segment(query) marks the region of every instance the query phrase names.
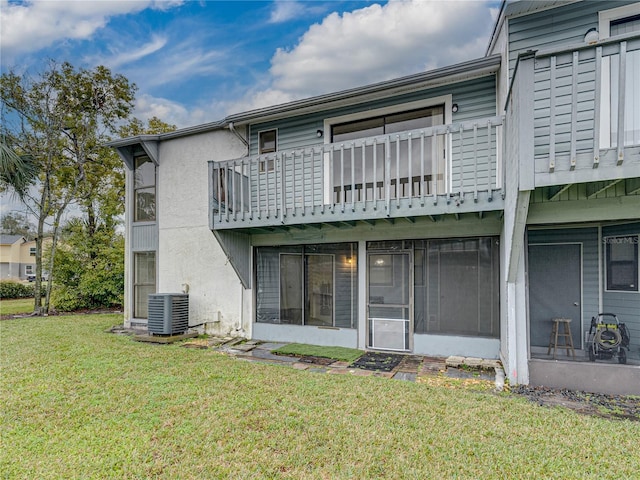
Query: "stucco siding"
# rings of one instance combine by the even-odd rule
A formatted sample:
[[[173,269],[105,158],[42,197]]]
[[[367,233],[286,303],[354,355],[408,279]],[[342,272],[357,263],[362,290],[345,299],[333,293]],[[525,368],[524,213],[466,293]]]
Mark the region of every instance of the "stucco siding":
[[[222,130],[164,142],[160,146],[160,164],[158,168],[157,199],[159,240],[157,265],[158,273],[157,291],[162,293],[179,292],[188,284],[190,299],[189,324],[193,326],[207,323],[208,330],[214,333],[244,335],[250,326],[241,323],[250,317],[250,305],[251,291],[243,288],[239,279],[209,227],[209,204],[208,161],[238,157],[246,154],[246,148],[230,131]]]

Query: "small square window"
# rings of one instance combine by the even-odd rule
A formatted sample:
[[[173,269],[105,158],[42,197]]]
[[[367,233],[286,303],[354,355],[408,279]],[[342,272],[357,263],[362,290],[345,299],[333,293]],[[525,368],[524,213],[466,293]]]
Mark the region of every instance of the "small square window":
[[[29,250],[29,255],[31,256],[35,256],[36,254],[36,247],[30,247]]]
[[[639,237],[635,235],[625,236],[609,237],[605,238],[606,248],[606,272],[607,278],[606,285],[608,291],[621,291],[638,292],[638,241]]]
[[[263,131],[259,133],[259,154],[272,153],[276,151],[276,129],[272,130]]]

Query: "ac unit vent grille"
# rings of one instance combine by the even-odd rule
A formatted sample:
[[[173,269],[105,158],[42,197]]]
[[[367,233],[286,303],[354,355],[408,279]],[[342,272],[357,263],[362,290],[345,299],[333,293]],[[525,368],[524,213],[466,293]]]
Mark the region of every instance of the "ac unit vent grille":
[[[148,330],[150,334],[165,335],[175,335],[184,333],[188,329],[189,317],[189,303],[187,294],[150,294],[148,300]]]

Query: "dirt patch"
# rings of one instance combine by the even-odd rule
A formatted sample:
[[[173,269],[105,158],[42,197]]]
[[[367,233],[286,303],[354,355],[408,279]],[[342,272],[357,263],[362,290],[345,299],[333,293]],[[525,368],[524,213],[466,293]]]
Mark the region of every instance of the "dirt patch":
[[[560,390],[543,387],[519,386],[512,387],[511,392],[524,397],[542,406],[552,407],[557,406],[567,408],[582,414],[597,416],[610,419],[640,421],[640,397],[599,394],[567,390]]]

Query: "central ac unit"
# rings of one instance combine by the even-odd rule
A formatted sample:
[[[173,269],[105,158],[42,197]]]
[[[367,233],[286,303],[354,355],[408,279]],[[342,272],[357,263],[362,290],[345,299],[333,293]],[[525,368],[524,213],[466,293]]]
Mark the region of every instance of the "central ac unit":
[[[149,294],[148,301],[148,330],[150,334],[163,335],[177,335],[186,332],[188,328],[189,310],[189,305],[188,294],[174,293],[159,293],[157,294]]]

